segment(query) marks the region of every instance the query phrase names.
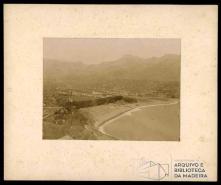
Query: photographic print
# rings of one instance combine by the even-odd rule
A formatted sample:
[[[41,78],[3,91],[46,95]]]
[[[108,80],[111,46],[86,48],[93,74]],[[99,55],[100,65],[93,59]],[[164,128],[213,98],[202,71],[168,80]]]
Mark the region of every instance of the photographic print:
[[[218,7],[213,5],[127,5],[114,5],[48,4],[6,4],[4,8],[4,174],[4,180],[103,181],[217,181],[217,56]]]
[[[43,139],[96,140],[120,140],[161,141],[180,141],[180,82],[181,60],[181,39],[153,38],[43,38]]]

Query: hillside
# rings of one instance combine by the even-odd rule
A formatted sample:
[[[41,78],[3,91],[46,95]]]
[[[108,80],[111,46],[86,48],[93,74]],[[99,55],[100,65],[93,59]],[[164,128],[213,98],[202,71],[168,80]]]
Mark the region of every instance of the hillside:
[[[180,82],[180,55],[173,55],[165,55],[161,57],[157,57],[144,59],[136,56],[126,55],[118,59],[119,60],[105,62],[98,64],[94,64],[88,65],[81,62],[66,62],[58,61],[54,60],[44,59],[44,86],[47,88],[53,84],[60,87],[79,89],[91,89],[104,90],[125,91],[133,93],[142,93],[150,91],[154,92],[155,90],[159,91],[165,91],[170,91],[177,92],[179,88]]]
[[[71,79],[69,80],[78,79],[84,79],[91,78],[96,80],[99,79],[111,80],[114,79],[131,79],[135,80],[135,79],[139,80],[147,79],[153,81],[180,81],[180,55],[166,55],[162,57],[145,59],[134,56],[127,55],[115,61],[104,62],[99,64],[87,65],[81,62],[66,62],[58,61],[54,60],[44,59],[44,77],[47,81],[47,79]]]

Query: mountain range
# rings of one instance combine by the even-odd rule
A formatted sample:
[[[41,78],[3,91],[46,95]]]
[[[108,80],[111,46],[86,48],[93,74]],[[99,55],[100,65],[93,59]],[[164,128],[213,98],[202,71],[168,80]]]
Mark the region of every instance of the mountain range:
[[[157,81],[164,82],[168,82],[172,81],[179,82],[180,80],[180,75],[181,59],[180,55],[169,54],[161,57],[154,57],[145,59],[136,56],[128,55],[123,56],[117,60],[105,62],[97,64],[86,64],[82,62],[71,62],[59,61],[51,59],[44,59],[43,67],[44,75],[44,82],[53,80],[63,82],[61,81],[70,82],[79,82],[86,83],[101,81],[133,80]]]

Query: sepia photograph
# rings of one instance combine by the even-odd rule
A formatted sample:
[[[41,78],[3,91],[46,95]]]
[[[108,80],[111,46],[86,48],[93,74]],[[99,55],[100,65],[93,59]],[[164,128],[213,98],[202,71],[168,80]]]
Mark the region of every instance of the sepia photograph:
[[[181,40],[176,38],[71,38],[43,38],[43,139],[76,140],[118,140],[141,141],[180,141],[180,82],[181,60]]]
[[[58,4],[29,4],[10,4],[4,5],[4,139],[4,180],[23,181],[134,181],[192,181],[217,181],[218,177],[217,170],[217,129],[217,71],[218,57],[217,52],[218,6],[210,5],[134,5]]]

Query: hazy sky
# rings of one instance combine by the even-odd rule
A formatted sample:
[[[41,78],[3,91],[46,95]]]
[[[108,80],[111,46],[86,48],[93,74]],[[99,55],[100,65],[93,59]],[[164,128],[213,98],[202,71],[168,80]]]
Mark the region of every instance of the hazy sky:
[[[72,62],[76,62],[81,61],[88,64],[93,63],[98,63],[108,61],[115,60],[125,55],[133,55],[145,58],[157,56],[161,56],[167,54],[180,54],[181,46],[180,39],[124,39],[126,38],[118,39],[83,39],[74,39],[66,38],[68,39],[60,38],[44,38],[43,47],[44,49],[43,54],[44,58],[53,59]]]

